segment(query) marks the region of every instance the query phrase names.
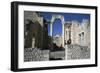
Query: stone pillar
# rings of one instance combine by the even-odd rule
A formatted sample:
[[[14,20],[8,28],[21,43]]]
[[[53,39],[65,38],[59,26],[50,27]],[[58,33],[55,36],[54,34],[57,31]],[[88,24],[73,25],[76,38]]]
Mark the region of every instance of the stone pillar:
[[[35,38],[33,36],[32,41],[32,48],[35,48]]]
[[[53,25],[51,21],[50,26],[50,36],[52,36],[52,25]]]
[[[62,45],[64,48],[64,23],[65,25],[64,21],[64,18],[65,17],[61,16],[62,24]]]
[[[50,27],[50,34],[51,38],[53,34],[53,28],[52,30],[54,19],[53,15],[51,20]]]

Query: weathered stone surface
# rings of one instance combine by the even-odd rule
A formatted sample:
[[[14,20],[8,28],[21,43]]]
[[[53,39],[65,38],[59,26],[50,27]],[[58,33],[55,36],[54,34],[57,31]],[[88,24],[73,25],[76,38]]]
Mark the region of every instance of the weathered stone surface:
[[[53,59],[61,58],[62,60],[65,59],[65,51],[58,51],[54,52],[51,52],[50,54],[50,58],[55,58]]]
[[[89,59],[90,57],[90,48],[89,48],[86,46],[73,45],[68,45],[67,52],[67,58],[68,60],[77,59]]]
[[[34,61],[48,61],[49,59],[49,50],[40,50],[36,48],[25,48],[24,51],[24,60],[25,62]]]

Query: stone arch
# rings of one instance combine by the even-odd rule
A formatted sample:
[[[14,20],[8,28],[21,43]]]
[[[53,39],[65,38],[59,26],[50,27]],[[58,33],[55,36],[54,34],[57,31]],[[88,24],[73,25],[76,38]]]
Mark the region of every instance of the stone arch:
[[[56,19],[60,19],[62,24],[62,45],[64,48],[64,22],[65,24],[64,16],[60,15],[52,15],[52,17],[50,25],[50,36],[52,36],[53,35],[52,30],[53,24]]]

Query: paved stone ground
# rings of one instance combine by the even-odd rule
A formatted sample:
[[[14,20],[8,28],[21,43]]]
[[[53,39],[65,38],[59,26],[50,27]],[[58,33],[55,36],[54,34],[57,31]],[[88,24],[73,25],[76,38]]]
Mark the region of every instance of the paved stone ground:
[[[42,61],[55,60],[61,60],[65,59],[65,51],[58,51],[50,52],[50,50],[41,50],[37,48],[25,48],[24,51],[24,62],[38,61]]]
[[[90,57],[90,48],[89,48],[86,46],[73,45],[68,45],[67,52],[67,58],[68,60],[77,59],[89,59]]]
[[[57,60],[55,59],[60,60],[64,60],[65,58],[65,51],[57,51],[53,52],[50,52],[50,58],[54,59]]]
[[[49,59],[49,50],[40,50],[36,48],[25,48],[24,51],[24,62],[35,61],[48,61]]]
[[[50,52],[50,50],[41,50],[37,48],[25,48],[24,51],[24,62],[37,61],[42,61],[57,60],[63,60],[68,59],[67,60],[82,59],[89,59],[90,57],[90,48],[89,48],[86,46],[72,45],[68,45],[66,49],[68,50],[64,51],[58,51]],[[67,55],[67,58],[66,57]]]

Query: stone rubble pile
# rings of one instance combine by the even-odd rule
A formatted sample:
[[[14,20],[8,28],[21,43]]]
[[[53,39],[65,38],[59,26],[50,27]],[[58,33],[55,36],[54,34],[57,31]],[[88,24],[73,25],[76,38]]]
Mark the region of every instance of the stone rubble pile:
[[[89,48],[86,46],[73,45],[68,45],[67,54],[67,58],[68,60],[75,59],[89,59],[90,57],[90,48]]]

